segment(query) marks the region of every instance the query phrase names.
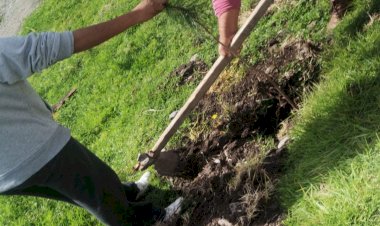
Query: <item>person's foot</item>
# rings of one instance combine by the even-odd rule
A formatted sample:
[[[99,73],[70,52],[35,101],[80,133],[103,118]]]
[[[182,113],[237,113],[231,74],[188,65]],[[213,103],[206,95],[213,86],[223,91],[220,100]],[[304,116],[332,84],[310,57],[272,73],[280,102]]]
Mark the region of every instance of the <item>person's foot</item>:
[[[171,204],[167,207],[166,206],[165,211],[166,213],[163,221],[166,222],[170,220],[176,215],[180,213],[182,204],[184,199],[183,197],[179,197]]]
[[[136,186],[138,187],[139,191],[136,197],[136,199],[140,198],[146,191],[149,185],[150,172],[148,171],[141,176],[139,180],[135,182]]]
[[[352,0],[331,0],[332,6],[332,12],[330,20],[327,26],[327,30],[330,31],[334,29],[339,23],[347,11],[348,8]]]

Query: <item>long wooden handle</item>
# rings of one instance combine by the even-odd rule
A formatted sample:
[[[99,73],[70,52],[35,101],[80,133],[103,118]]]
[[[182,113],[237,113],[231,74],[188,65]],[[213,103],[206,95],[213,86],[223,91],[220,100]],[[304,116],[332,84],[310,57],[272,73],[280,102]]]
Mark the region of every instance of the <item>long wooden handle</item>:
[[[225,68],[231,61],[233,59],[230,57],[224,57],[220,56],[206,75],[196,89],[191,95],[187,101],[174,118],[162,134],[156,143],[151,151],[152,154],[152,151],[156,157],[165,146],[183,122],[188,115],[196,106]],[[261,0],[245,23],[240,29],[235,36],[232,42],[231,48],[233,51],[239,49],[245,40],[249,35],[258,22],[265,13],[274,0]]]

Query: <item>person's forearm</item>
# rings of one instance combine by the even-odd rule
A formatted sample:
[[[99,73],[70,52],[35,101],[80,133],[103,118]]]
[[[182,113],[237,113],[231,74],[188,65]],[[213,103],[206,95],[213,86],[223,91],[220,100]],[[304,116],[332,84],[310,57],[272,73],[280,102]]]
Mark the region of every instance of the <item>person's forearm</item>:
[[[116,18],[112,20],[95,25],[80,29],[73,32],[74,40],[74,53],[76,53],[89,49],[102,43],[126,30],[128,28],[135,25],[146,21],[152,18],[156,15],[161,11],[162,11],[167,1],[168,0],[142,0],[132,11]]]
[[[219,48],[219,53],[224,56],[229,55],[231,54],[228,51],[229,48],[232,40],[238,29],[238,23],[239,9],[232,9],[225,12],[221,15],[218,17],[219,39],[220,43]]]
[[[238,23],[239,9],[232,9],[222,14],[218,19],[219,33],[220,37],[220,41],[223,43],[230,44],[231,41],[238,29]]]
[[[238,29],[238,20],[241,4],[241,0],[212,0],[214,10],[215,14],[218,18],[219,38],[219,54],[223,56],[231,55],[229,48],[232,40],[234,36]]]
[[[133,10],[133,11],[118,17],[112,20],[77,30],[73,32],[74,38],[74,52],[77,53],[91,48],[98,45],[119,34],[124,31],[128,28],[132,26],[140,23],[144,21],[142,18],[142,12],[137,10]]]

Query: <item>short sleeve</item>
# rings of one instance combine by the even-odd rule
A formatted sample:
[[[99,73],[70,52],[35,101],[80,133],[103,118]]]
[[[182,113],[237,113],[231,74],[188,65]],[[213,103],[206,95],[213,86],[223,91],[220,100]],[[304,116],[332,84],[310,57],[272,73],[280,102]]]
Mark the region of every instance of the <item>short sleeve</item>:
[[[216,16],[219,17],[224,13],[228,11],[228,10],[235,9],[240,9],[241,5],[241,0],[212,0],[214,11]]]
[[[11,84],[24,79],[36,72],[39,72],[59,61],[69,57],[74,53],[74,41],[72,32],[55,33],[53,32],[47,32],[45,33],[32,33],[26,36],[9,37],[5,38],[0,38],[0,82]]]

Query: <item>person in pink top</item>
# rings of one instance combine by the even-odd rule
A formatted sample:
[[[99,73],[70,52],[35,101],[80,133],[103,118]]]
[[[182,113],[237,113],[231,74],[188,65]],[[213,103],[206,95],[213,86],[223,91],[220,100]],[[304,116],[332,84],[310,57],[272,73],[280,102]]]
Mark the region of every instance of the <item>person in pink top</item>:
[[[229,47],[233,38],[236,33],[238,29],[238,19],[240,11],[241,4],[241,0],[212,0],[214,10],[215,14],[218,18],[219,40],[220,44],[219,45],[219,54],[223,56],[230,56]]]

